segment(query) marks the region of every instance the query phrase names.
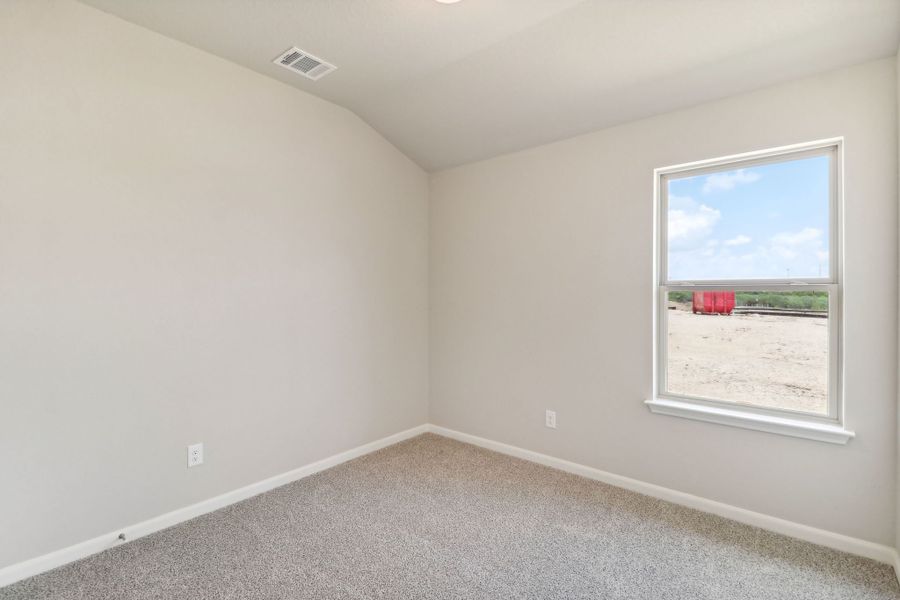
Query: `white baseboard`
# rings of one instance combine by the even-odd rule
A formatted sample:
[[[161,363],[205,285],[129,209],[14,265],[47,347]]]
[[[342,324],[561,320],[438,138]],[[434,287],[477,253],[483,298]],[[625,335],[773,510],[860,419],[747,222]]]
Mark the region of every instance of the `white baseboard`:
[[[429,425],[420,425],[281,474],[171,512],[143,521],[59,550],[0,569],[0,587],[2,587],[113,547],[120,545],[273,489],[426,432]],[[126,541],[119,541],[118,535],[125,533]]]
[[[663,500],[809,542],[892,565],[900,579],[900,559],[896,550],[891,547],[801,524],[641,481],[499,442],[430,424],[427,429],[433,433],[522,459],[578,475]]]
[[[352,449],[282,474],[68,547],[51,553],[0,569],[0,587],[4,586],[150,534],[270,490],[426,432],[433,433],[650,496],[734,520],[743,523],[891,565],[900,582],[900,556],[894,548],[793,522],[626,477],[510,445],[434,425],[429,424],[415,427]],[[125,533],[127,541],[118,540],[119,533]]]
[[[893,559],[893,567],[895,576],[898,581],[898,584],[900,584],[900,552],[895,550]]]

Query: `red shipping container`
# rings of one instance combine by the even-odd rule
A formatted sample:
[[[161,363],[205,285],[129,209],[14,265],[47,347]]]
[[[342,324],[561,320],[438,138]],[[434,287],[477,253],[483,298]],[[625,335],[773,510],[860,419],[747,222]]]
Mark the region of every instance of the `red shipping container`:
[[[692,309],[694,314],[719,314],[728,315],[732,314],[735,304],[735,291],[704,291],[702,292],[693,292],[693,304]]]

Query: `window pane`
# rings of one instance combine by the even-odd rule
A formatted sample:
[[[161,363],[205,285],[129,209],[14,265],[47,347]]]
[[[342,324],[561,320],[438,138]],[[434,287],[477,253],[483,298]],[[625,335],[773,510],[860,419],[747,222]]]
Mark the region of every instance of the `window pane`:
[[[669,281],[696,281],[701,280],[812,278],[829,276],[829,178],[830,156],[825,155],[700,175],[668,179],[667,259]]]
[[[667,392],[671,394],[826,415],[828,411],[828,293],[820,291],[789,292],[767,291],[741,292],[672,292],[668,293],[666,372]]]

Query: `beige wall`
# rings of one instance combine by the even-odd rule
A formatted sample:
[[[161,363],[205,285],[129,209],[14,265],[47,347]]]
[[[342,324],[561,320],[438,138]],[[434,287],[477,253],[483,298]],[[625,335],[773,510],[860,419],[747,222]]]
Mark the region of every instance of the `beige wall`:
[[[74,2],[14,0],[0,4],[0,299],[0,567],[39,555],[245,485],[427,421],[427,175],[351,113],[257,74]],[[185,469],[187,443],[206,444],[206,465]]]
[[[431,179],[431,419],[433,423],[756,511],[884,544],[894,544],[897,380],[897,95],[895,59],[885,59],[438,173]],[[846,211],[845,228],[846,421],[858,437],[842,446],[650,414],[642,402],[651,394],[652,171],[657,167],[834,136],[845,136]],[[547,407],[558,411],[558,430],[545,429],[542,418]]]
[[[0,567],[64,547],[422,423],[428,419],[428,187],[426,175],[350,112],[72,1],[10,0],[0,6],[0,189],[0,469],[6,484],[0,497]],[[431,180],[432,422],[695,494],[880,543],[893,543],[896,502],[897,228],[897,86],[899,56],[435,174]],[[859,436],[844,447],[652,415],[641,404],[650,392],[651,173],[654,167],[837,135],[846,135],[847,423]],[[206,444],[206,465],[184,468],[186,443]],[[544,408],[558,410],[559,429],[543,428]]]

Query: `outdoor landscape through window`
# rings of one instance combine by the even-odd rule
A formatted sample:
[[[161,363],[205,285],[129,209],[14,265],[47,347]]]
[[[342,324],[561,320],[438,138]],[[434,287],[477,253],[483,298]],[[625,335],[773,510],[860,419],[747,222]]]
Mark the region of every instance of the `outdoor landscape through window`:
[[[669,394],[825,415],[828,411],[828,293],[820,291],[799,292],[745,291],[700,291],[696,292],[669,292],[667,311],[666,386]]]

